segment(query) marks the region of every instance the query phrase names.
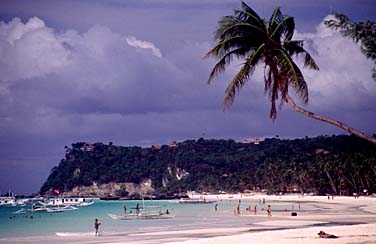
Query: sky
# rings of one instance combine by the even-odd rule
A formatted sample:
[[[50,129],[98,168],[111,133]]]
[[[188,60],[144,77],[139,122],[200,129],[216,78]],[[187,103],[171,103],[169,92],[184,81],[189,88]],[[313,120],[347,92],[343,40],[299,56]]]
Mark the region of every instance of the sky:
[[[76,142],[100,142],[126,146],[137,145],[145,147],[190,139],[211,138],[240,140],[247,138],[268,137],[295,138],[337,134],[346,134],[342,130],[296,113],[285,103],[278,112],[277,120],[273,122],[269,117],[270,104],[263,90],[263,70],[261,65],[238,95],[233,105],[227,111],[223,110],[224,89],[239,67],[240,61],[228,67],[227,71],[208,85],[206,80],[216,60],[202,58],[213,45],[213,33],[220,17],[232,14],[233,8],[240,8],[240,1],[226,0],[111,0],[107,1],[91,0],[66,1],[46,0],[0,0],[0,192],[4,194],[10,190],[18,194],[37,193],[52,169],[64,156],[64,147]],[[296,28],[294,39],[305,39],[305,49],[309,51],[319,66],[319,71],[302,69],[309,87],[309,105],[298,104],[311,111],[337,119],[369,134],[376,134],[376,82],[372,80],[370,73],[372,62],[363,56],[358,45],[322,25],[322,21],[331,17],[332,10],[343,13],[355,21],[371,20],[376,21],[374,0],[247,0],[248,4],[262,17],[268,19],[276,6],[281,6],[282,12],[295,18]]]

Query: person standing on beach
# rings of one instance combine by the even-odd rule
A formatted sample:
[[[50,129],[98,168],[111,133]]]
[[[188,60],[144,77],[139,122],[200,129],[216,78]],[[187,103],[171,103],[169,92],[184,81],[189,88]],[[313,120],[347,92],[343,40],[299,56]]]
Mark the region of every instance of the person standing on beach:
[[[257,213],[257,205],[254,205],[254,215],[258,214]]]
[[[127,208],[126,203],[123,204],[124,214],[126,214],[126,210]]]
[[[98,230],[99,232],[99,227],[101,224],[98,219],[95,219],[94,228],[95,226],[95,236],[98,236],[99,235]]]
[[[272,216],[271,213],[271,207],[272,206],[268,205],[267,214],[268,216]]]
[[[218,210],[217,206],[218,208],[218,204],[215,204],[214,210],[217,211]]]

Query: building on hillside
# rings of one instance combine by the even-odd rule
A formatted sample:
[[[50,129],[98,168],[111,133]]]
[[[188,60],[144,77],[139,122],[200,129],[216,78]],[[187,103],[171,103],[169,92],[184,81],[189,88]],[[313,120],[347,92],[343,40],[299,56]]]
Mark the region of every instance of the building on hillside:
[[[170,148],[175,147],[177,147],[177,143],[178,142],[174,141],[168,145]]]
[[[91,152],[93,151],[95,146],[94,145],[89,143],[85,143],[80,149],[83,151],[87,152]]]
[[[265,138],[246,138],[248,139],[244,139],[238,142],[245,144],[261,144],[259,143],[265,141]]]

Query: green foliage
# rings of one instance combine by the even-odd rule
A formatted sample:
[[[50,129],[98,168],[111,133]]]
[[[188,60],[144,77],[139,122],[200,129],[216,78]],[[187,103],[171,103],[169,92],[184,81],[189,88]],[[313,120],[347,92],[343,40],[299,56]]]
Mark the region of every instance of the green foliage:
[[[154,188],[161,193],[176,193],[189,190],[204,191],[224,191],[233,192],[265,189],[269,192],[312,192],[322,194],[341,194],[350,195],[355,192],[362,192],[365,188],[370,193],[376,193],[376,146],[353,136],[319,136],[321,137],[289,140],[267,139],[259,144],[249,144],[239,143],[232,140],[189,140],[179,143],[175,147],[163,146],[159,149],[155,148],[127,147],[107,145],[100,143],[93,144],[93,151],[86,151],[82,149],[84,143],[72,144],[72,148],[67,150],[66,158],[61,160],[59,165],[51,170],[51,174],[41,188],[42,193],[52,189],[70,190],[76,186],[88,186],[95,182],[99,184],[113,182],[128,182],[139,183],[147,179],[151,179]]]

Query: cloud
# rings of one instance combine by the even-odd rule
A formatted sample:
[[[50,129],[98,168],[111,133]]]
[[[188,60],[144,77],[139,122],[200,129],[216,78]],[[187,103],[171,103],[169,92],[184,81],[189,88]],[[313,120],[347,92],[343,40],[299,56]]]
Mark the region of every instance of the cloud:
[[[1,58],[0,67],[0,81],[12,81],[22,79],[28,79],[57,71],[67,64],[69,60],[70,53],[59,40],[53,29],[46,27],[44,22],[40,19],[36,17],[32,17],[27,23],[22,23],[19,18],[15,18],[8,23],[0,22],[0,54]]]
[[[310,94],[310,103],[309,107],[323,111],[338,111],[375,110],[370,105],[375,103],[376,83],[372,80],[370,71],[373,63],[361,53],[359,45],[350,39],[344,37],[337,31],[328,28],[321,22],[317,27],[315,33],[296,33],[295,39],[304,39],[305,49],[312,55],[319,66],[320,70],[316,71],[304,69],[304,74],[308,82]],[[334,18],[330,14],[323,20]]]
[[[106,26],[96,25],[82,33],[75,30],[69,30],[56,32],[54,29],[47,27],[41,19],[35,17],[23,24],[18,17],[7,23],[1,23],[2,51],[8,58],[0,61],[0,79],[7,82],[0,83],[3,99],[14,100],[9,106],[23,107],[27,105],[18,100],[22,96],[24,103],[36,105],[27,113],[31,116],[38,116],[37,111],[39,107],[48,111],[59,110],[64,113],[141,113],[172,110],[181,103],[176,96],[180,89],[177,81],[182,74],[175,65],[163,58],[160,49],[150,42],[141,40],[114,32]],[[139,52],[140,49],[152,50],[150,52]],[[13,80],[13,84],[8,83]]]
[[[127,43],[131,46],[138,48],[145,49],[151,49],[153,55],[158,57],[161,58],[162,58],[162,54],[160,50],[160,49],[157,48],[153,43],[136,39],[134,36],[130,36],[126,38]]]

